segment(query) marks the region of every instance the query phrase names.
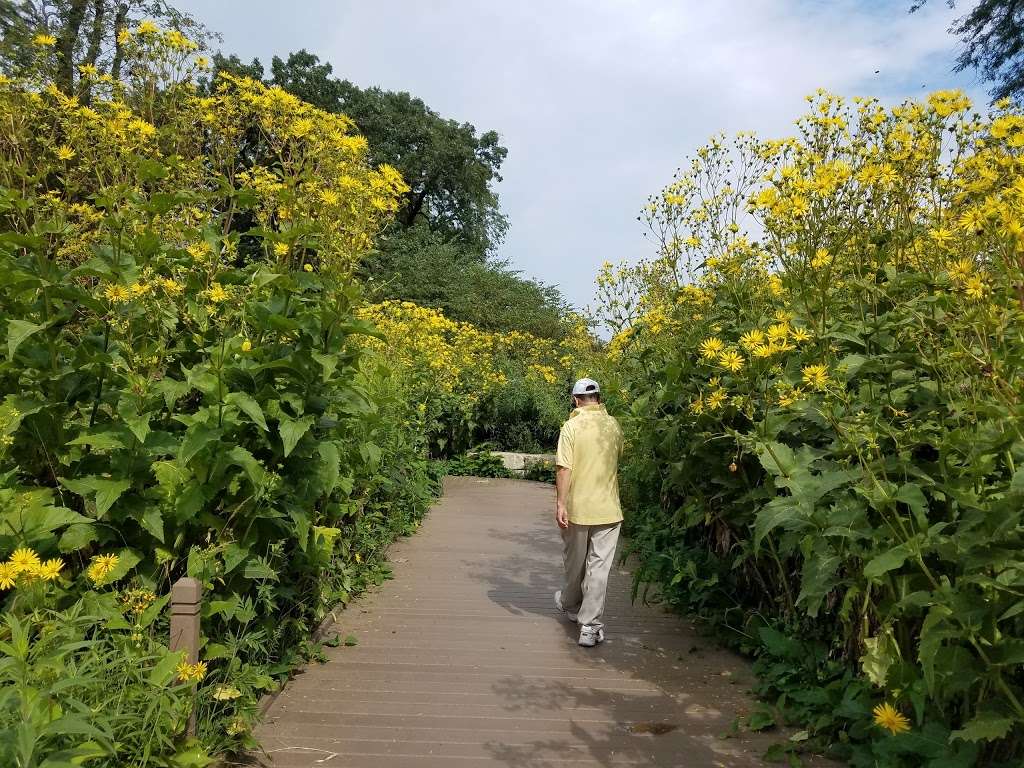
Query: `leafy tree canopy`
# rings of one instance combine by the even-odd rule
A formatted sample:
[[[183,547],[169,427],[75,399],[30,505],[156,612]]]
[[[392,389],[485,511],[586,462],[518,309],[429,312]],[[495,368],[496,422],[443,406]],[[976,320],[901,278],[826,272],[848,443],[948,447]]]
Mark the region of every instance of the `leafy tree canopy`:
[[[272,58],[270,79],[257,58],[247,65],[235,57],[215,56],[215,68],[265,80],[329,112],[343,112],[353,119],[368,141],[373,162],[390,164],[399,170],[410,187],[397,221],[405,228],[423,224],[444,238],[464,244],[481,262],[504,237],[508,224],[492,186],[501,180],[499,170],[508,152],[494,130],[478,134],[474,125],[444,118],[408,92],[387,91],[377,87],[364,89],[333,76],[333,67],[306,50],[291,53],[286,59]]]
[[[444,239],[422,225],[394,232],[382,242],[380,249],[363,259],[363,276],[371,294],[379,299],[395,298],[442,310],[450,318],[470,323],[484,330],[499,331],[516,330],[547,338],[559,338],[565,335],[565,319],[569,308],[557,288],[523,277],[506,263],[492,260],[481,262],[462,244]]]
[[[956,71],[976,69],[985,80],[993,83],[992,96],[996,99],[1020,95],[1024,90],[1024,0],[980,0],[970,12],[955,21],[949,31],[960,38],[963,48],[957,60]],[[911,7],[911,13],[924,6],[929,0],[922,0]],[[949,7],[955,7],[955,0],[946,0]]]

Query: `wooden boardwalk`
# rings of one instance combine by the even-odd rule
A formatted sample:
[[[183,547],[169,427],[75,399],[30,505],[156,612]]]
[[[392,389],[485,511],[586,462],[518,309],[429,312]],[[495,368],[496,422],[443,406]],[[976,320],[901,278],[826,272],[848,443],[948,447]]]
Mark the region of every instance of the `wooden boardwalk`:
[[[767,737],[747,734],[727,738],[735,716],[749,708],[750,674],[743,660],[717,649],[684,621],[653,608],[630,604],[630,575],[620,567],[613,569],[605,618],[608,640],[593,650],[576,646],[576,628],[554,609],[552,595],[560,580],[560,540],[553,522],[553,487],[521,481],[456,478],[446,482],[446,491],[416,536],[395,545],[391,553],[395,579],[350,605],[336,628],[342,636],[356,635],[358,646],[327,649],[329,663],[313,666],[295,678],[275,700],[257,734],[265,750],[259,763],[284,768],[439,768],[488,766],[584,768],[627,765],[740,768],[760,765]]]

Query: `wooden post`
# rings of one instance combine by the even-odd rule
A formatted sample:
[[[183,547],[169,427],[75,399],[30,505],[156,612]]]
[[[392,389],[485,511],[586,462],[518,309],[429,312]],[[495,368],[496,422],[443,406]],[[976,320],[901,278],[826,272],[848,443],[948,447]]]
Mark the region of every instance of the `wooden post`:
[[[171,652],[184,652],[184,660],[190,664],[197,664],[198,658],[200,635],[200,612],[202,593],[202,583],[195,578],[183,577],[173,584],[171,591],[170,642],[169,647]],[[186,736],[191,737],[196,736],[196,714],[194,705],[187,726]]]

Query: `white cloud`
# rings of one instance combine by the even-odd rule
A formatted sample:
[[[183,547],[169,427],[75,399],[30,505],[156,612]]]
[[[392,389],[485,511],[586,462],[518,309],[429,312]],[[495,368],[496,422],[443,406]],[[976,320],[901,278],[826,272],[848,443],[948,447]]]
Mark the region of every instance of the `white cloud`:
[[[846,95],[874,95],[891,102],[943,87],[974,85],[968,77],[951,75],[956,42],[946,31],[952,19],[970,9],[962,3],[955,12],[936,0],[914,15],[907,14],[908,1],[819,0],[645,0],[575,0],[498,3],[464,0],[290,3],[192,0],[182,3],[225,35],[225,49],[265,59],[304,47],[333,63],[337,74],[362,84],[410,91],[447,116],[500,132],[509,151],[500,193],[513,227],[501,252],[526,273],[560,285],[571,300],[582,305],[591,300],[593,276],[600,262],[644,256],[646,247],[636,216],[647,196],[663,186],[683,159],[713,133],[752,129],[762,135],[783,135],[805,107],[803,96],[821,86]]]

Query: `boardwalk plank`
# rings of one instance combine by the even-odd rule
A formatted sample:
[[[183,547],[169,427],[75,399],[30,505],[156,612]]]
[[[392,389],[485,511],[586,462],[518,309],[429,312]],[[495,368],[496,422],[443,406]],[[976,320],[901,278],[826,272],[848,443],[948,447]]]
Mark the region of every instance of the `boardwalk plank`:
[[[624,568],[613,569],[606,618],[608,641],[595,650],[576,646],[576,628],[553,609],[552,594],[559,584],[560,542],[552,522],[553,492],[550,486],[516,480],[448,479],[445,494],[414,537],[398,543],[391,551],[395,578],[347,608],[335,629],[343,636],[356,635],[358,646],[327,649],[328,662],[300,673],[275,700],[257,734],[265,750],[255,762],[280,768],[494,766],[588,768],[595,766],[683,766],[687,768],[741,768],[764,765],[759,758],[771,738],[750,733],[725,739],[736,716],[750,711],[750,674],[744,661],[713,646],[686,621],[629,600],[631,578]],[[644,732],[651,723],[665,723],[672,729],[659,736]]]

